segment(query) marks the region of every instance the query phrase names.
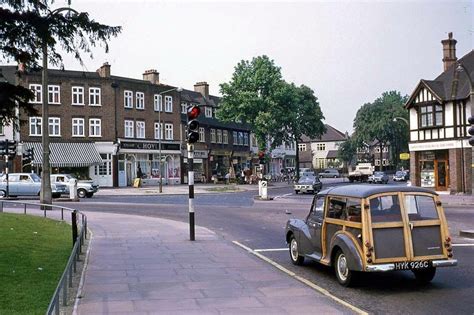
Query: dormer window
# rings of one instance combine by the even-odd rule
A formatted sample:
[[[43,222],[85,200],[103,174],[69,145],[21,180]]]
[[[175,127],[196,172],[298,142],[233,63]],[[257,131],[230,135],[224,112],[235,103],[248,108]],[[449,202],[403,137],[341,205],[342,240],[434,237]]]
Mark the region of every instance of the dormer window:
[[[206,106],[205,109],[205,117],[213,118],[212,117],[212,107],[210,107]]]
[[[429,105],[425,106],[420,106],[419,111],[420,126],[423,128],[438,126],[442,126],[443,124],[443,107],[440,105]]]

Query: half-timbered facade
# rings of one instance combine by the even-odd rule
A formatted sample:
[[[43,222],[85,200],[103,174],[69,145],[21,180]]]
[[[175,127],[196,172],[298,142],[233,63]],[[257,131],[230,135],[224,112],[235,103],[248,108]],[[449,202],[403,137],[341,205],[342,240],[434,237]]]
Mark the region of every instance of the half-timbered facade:
[[[409,142],[411,180],[414,184],[424,187],[429,187],[439,191],[448,191],[452,193],[472,193],[472,148],[467,142],[468,118],[471,114],[471,106],[469,102],[470,84],[469,78],[464,71],[469,71],[470,77],[474,79],[474,50],[458,60],[456,59],[455,48],[456,41],[450,32],[448,39],[442,41],[444,56],[443,61],[445,70],[435,80],[421,80],[407,102],[406,107],[409,111],[410,133],[410,144]]]

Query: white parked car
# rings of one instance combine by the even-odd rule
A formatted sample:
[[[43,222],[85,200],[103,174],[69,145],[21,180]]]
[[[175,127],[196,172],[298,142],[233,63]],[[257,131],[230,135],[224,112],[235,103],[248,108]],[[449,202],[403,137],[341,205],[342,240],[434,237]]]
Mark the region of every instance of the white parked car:
[[[10,173],[8,183],[9,197],[24,196],[39,196],[41,189],[41,178],[37,174],[33,173]],[[68,189],[66,185],[62,183],[51,183],[52,195],[53,198],[59,198],[63,194],[68,192]],[[7,183],[6,179],[6,175],[2,175],[0,179],[0,198],[6,197]]]
[[[84,197],[90,198],[99,190],[99,186],[92,181],[84,180],[77,180],[77,194],[79,198],[86,198]],[[70,179],[76,179],[75,177],[69,174],[51,174],[51,183],[59,183],[66,184],[68,188],[65,194],[69,194],[69,183]]]

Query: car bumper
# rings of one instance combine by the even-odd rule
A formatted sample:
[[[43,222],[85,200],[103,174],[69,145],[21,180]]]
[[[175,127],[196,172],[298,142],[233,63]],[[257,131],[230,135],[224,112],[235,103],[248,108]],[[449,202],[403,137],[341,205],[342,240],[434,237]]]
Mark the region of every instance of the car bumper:
[[[391,263],[387,263],[389,264],[384,264],[370,265],[366,266],[365,271],[370,272],[382,272],[391,271],[395,270],[395,264]],[[432,266],[435,267],[447,267],[456,266],[457,264],[457,260],[455,259],[446,259],[444,260],[432,260]]]

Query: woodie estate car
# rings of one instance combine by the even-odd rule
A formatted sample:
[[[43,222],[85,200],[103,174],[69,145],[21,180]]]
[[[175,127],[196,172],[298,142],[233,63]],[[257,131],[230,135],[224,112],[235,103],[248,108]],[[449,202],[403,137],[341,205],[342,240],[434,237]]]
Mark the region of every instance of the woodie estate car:
[[[286,225],[286,240],[289,245],[290,258],[294,264],[301,265],[306,258],[334,267],[337,279],[341,285],[348,286],[352,284],[359,272],[376,272],[400,270],[412,270],[418,282],[426,283],[432,280],[438,267],[453,266],[457,265],[457,260],[453,259],[452,247],[445,215],[437,194],[431,190],[410,186],[397,186],[349,185],[323,190],[314,197],[309,214],[305,220],[289,219]]]

